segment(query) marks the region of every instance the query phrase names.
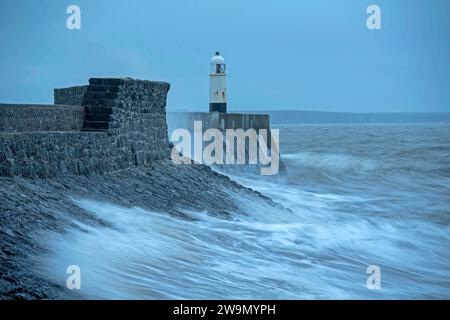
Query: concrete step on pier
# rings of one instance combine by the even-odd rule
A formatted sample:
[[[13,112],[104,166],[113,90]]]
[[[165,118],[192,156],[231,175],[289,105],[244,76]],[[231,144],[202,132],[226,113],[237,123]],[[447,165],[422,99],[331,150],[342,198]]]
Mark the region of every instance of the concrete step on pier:
[[[108,113],[100,113],[86,112],[85,117],[85,121],[102,121],[109,122],[110,120],[110,114]]]
[[[107,107],[89,106],[85,106],[85,112],[88,113],[105,114],[111,114],[112,112],[112,107]]]
[[[88,131],[103,130],[108,130],[112,112],[112,107],[106,107],[87,106],[85,109],[85,120],[83,124],[83,131],[90,130]]]
[[[108,129],[94,129],[84,128],[80,131],[85,132],[108,132]]]
[[[83,126],[83,131],[107,131],[109,128],[109,124],[111,120],[111,115],[116,102],[117,94],[120,88],[121,82],[108,81],[99,79],[91,79],[83,99],[82,103],[85,107],[85,120]]]
[[[115,104],[115,100],[113,99],[102,98],[94,99],[89,99],[85,98],[83,101],[83,105],[88,106],[108,107],[112,106]]]
[[[94,131],[98,129],[106,130],[109,129],[109,122],[107,121],[85,121],[84,124],[83,130],[88,129],[92,129],[89,131]]]

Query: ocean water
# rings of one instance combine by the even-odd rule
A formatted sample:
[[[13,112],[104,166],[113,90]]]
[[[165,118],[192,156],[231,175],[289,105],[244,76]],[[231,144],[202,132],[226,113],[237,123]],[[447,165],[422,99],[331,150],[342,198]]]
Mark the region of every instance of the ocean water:
[[[185,212],[192,220],[173,217],[161,212],[149,212],[139,208],[127,208],[86,199],[72,199],[76,204],[110,222],[114,227],[92,227],[76,221],[83,230],[70,230],[63,235],[54,235],[47,240],[52,253],[41,264],[46,276],[63,285],[67,276],[64,272],[69,264],[80,265],[82,277],[81,292],[85,297],[107,299],[402,299],[450,299],[450,126],[446,124],[374,124],[370,125],[312,125],[272,126],[280,128],[283,168],[277,176],[264,177],[239,167],[219,170],[234,180],[268,196],[288,210],[263,206],[257,202],[236,198],[249,214],[224,219],[201,212]],[[367,288],[367,267],[377,265],[381,272],[381,289],[371,290]]]

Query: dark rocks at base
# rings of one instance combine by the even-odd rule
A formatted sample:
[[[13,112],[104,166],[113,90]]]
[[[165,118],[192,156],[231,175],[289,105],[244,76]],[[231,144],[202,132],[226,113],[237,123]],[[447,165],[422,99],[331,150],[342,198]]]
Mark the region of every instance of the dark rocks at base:
[[[138,207],[151,211],[184,217],[184,210],[205,211],[209,214],[228,219],[234,214],[247,214],[246,208],[238,201],[257,201],[262,205],[272,209],[275,204],[270,200],[216,172],[204,165],[175,165],[169,160],[154,161],[149,167],[132,168],[107,174],[90,176],[71,176],[49,179],[33,179],[0,177],[0,257],[2,262],[0,266],[0,299],[75,299],[82,298],[79,292],[66,289],[64,283],[53,283],[38,276],[34,270],[34,263],[47,251],[40,237],[47,232],[63,232],[74,227],[73,220],[79,220],[91,225],[101,227],[108,227],[108,223],[75,205],[70,197],[106,202],[125,207]]]

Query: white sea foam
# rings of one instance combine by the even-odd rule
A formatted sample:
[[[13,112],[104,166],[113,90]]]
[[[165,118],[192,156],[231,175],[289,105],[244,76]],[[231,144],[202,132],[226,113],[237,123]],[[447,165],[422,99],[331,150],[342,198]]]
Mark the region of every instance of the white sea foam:
[[[392,164],[406,162],[409,158],[391,158],[389,150],[401,148],[394,144],[396,137],[395,127],[390,127],[394,132],[359,126],[360,134],[355,136],[353,128],[347,139],[354,139],[344,147],[338,144],[346,132],[338,132],[334,150],[333,144],[324,140],[322,150],[313,144],[303,153],[297,145],[286,146],[288,155],[282,158],[288,163],[286,170],[278,177],[263,178],[250,172],[236,174],[231,170],[220,168],[233,179],[266,195],[290,210],[272,208],[252,200],[241,198],[234,199],[246,211],[246,215],[234,215],[229,219],[209,215],[205,212],[185,212],[189,219],[174,217],[162,212],[151,212],[138,208],[124,208],[112,204],[83,199],[75,199],[76,204],[110,223],[112,227],[93,227],[77,222],[81,228],[73,229],[62,235],[55,235],[48,241],[51,252],[42,268],[46,275],[64,285],[67,265],[80,265],[82,276],[82,293],[91,298],[171,299],[176,298],[193,299],[264,298],[291,299],[314,298],[337,299],[450,298],[450,245],[449,200],[444,195],[448,190],[448,176],[428,173],[428,167],[420,163],[411,163],[414,170],[398,171],[396,166],[383,165],[382,157],[387,157]],[[382,289],[377,292],[366,288],[366,268],[370,265],[379,265],[382,273]],[[366,133],[375,138],[384,133],[390,140],[377,139],[379,145],[371,146],[374,150],[357,149],[361,144],[368,145]],[[288,130],[301,130],[288,134],[317,136],[313,127]],[[436,137],[444,146],[450,146],[448,138]],[[428,161],[429,153],[413,161]],[[380,174],[378,169],[381,165],[388,168]],[[412,128],[409,134],[413,135],[416,129]],[[436,163],[435,167],[440,168],[443,164]],[[364,150],[360,155],[354,150]],[[322,171],[328,171],[324,179]]]

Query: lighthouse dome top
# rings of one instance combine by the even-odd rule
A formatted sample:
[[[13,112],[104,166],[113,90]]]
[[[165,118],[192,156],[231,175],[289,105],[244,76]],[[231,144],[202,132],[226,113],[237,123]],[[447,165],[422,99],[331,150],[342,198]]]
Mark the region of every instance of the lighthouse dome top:
[[[225,59],[221,56],[219,52],[216,52],[212,59],[211,60],[211,64],[225,64]]]

